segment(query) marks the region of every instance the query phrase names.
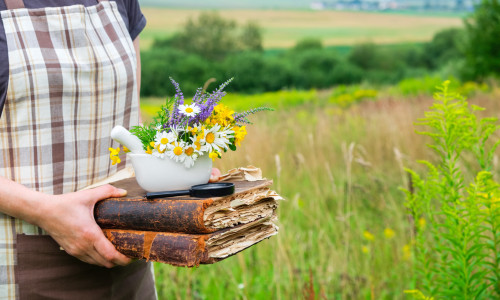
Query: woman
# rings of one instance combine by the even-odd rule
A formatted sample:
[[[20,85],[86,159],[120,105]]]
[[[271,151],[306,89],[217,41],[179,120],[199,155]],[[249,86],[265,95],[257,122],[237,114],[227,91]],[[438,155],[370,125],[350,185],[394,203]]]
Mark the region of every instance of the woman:
[[[79,191],[126,168],[124,164],[114,166],[110,165],[108,148],[115,147],[109,135],[115,125],[130,127],[139,123],[138,97],[140,77],[139,34],[147,23],[136,0],[0,0],[1,19],[0,30],[0,213],[0,297],[27,299],[51,298],[66,299],[156,299],[151,265],[142,261],[133,262],[118,252],[104,236],[92,217],[95,202],[106,198],[123,196],[127,192],[108,185],[91,190]]]

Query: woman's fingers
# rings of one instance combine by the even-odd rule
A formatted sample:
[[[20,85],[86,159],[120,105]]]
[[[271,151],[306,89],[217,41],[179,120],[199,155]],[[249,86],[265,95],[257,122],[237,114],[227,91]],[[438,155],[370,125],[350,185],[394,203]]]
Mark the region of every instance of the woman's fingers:
[[[131,261],[131,259],[117,251],[110,241],[106,239],[104,235],[101,237],[96,239],[94,243],[94,248],[97,254],[105,260],[105,261],[114,265],[127,266]]]
[[[123,197],[127,195],[127,191],[125,190],[114,187],[108,184],[108,185],[101,186],[94,189],[78,192],[80,197],[84,197],[84,198],[89,200],[93,204],[94,204],[102,200],[115,197]]]

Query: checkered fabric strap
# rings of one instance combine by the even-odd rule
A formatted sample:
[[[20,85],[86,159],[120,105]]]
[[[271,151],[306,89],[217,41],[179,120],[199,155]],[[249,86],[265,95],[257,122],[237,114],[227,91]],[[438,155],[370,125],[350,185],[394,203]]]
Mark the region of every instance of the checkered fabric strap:
[[[5,0],[5,3],[8,10],[16,9],[21,8],[25,8],[23,0]],[[107,0],[97,0],[98,2],[105,1],[109,1]]]

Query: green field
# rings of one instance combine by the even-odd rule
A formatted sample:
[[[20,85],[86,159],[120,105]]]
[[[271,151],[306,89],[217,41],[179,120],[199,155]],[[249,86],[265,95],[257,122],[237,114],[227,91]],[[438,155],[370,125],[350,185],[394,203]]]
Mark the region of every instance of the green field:
[[[291,47],[299,40],[309,37],[314,37],[322,40],[325,45],[351,45],[367,41],[382,44],[389,44],[409,42],[420,42],[430,40],[435,33],[443,29],[453,27],[459,27],[463,25],[462,19],[458,17],[448,17],[413,15],[357,12],[316,11],[259,10],[221,10],[220,13],[224,18],[233,19],[242,24],[248,21],[255,21],[264,29],[264,45],[265,49]],[[201,10],[153,8],[144,7],[143,11],[148,21],[148,25],[141,35],[142,43],[142,49],[148,49],[151,45],[155,38],[166,38],[182,28],[183,24],[190,18],[196,18]]]
[[[399,189],[409,185],[404,167],[419,168],[416,161],[420,159],[432,159],[432,152],[426,147],[427,139],[415,133],[415,121],[422,116],[432,102],[431,96],[395,97],[388,91],[382,93],[377,101],[367,101],[344,108],[332,104],[331,91],[292,92],[250,96],[227,95],[226,104],[240,109],[263,104],[273,105],[278,111],[262,113],[251,120],[256,124],[248,128],[248,138],[238,152],[228,154],[215,165],[223,170],[251,164],[262,168],[265,177],[274,179],[274,188],[287,199],[279,207],[280,234],[223,262],[193,269],[176,268],[165,265],[156,265],[157,285],[160,299],[316,299],[356,299],[405,299],[404,291],[413,288],[413,259],[412,230],[404,204],[405,196]],[[500,89],[485,94],[479,93],[471,102],[488,108],[487,115],[493,115],[500,111]],[[146,113],[153,111],[160,100],[146,99],[142,103]],[[261,98],[261,103],[252,103]]]

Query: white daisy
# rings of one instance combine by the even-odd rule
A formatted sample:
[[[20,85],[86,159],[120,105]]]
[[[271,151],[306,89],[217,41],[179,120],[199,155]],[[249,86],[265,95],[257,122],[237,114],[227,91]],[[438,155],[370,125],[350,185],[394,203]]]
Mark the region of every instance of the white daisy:
[[[184,147],[184,154],[186,155],[185,157],[184,164],[186,168],[190,168],[192,167],[199,156],[199,152],[194,144],[189,144]]]
[[[213,127],[205,130],[205,134],[203,139],[201,140],[201,144],[205,146],[204,150],[208,152],[212,152],[216,151],[219,152],[223,149],[228,149],[228,145],[230,144],[229,138],[233,137],[234,131],[227,128],[222,128],[218,124]]]
[[[172,143],[172,147],[166,151],[166,156],[173,160],[177,162],[183,163],[185,160],[187,155],[185,153],[185,143],[183,142],[176,141]]]
[[[155,140],[155,144],[154,148],[157,149],[158,152],[163,153],[164,153],[166,149],[172,147],[172,142],[176,141],[177,137],[175,133],[176,132],[171,131],[169,132],[158,132],[156,135]]]
[[[193,117],[197,115],[201,111],[199,107],[195,104],[191,104],[193,105],[180,105],[179,108],[179,112],[184,115],[191,117]]]

